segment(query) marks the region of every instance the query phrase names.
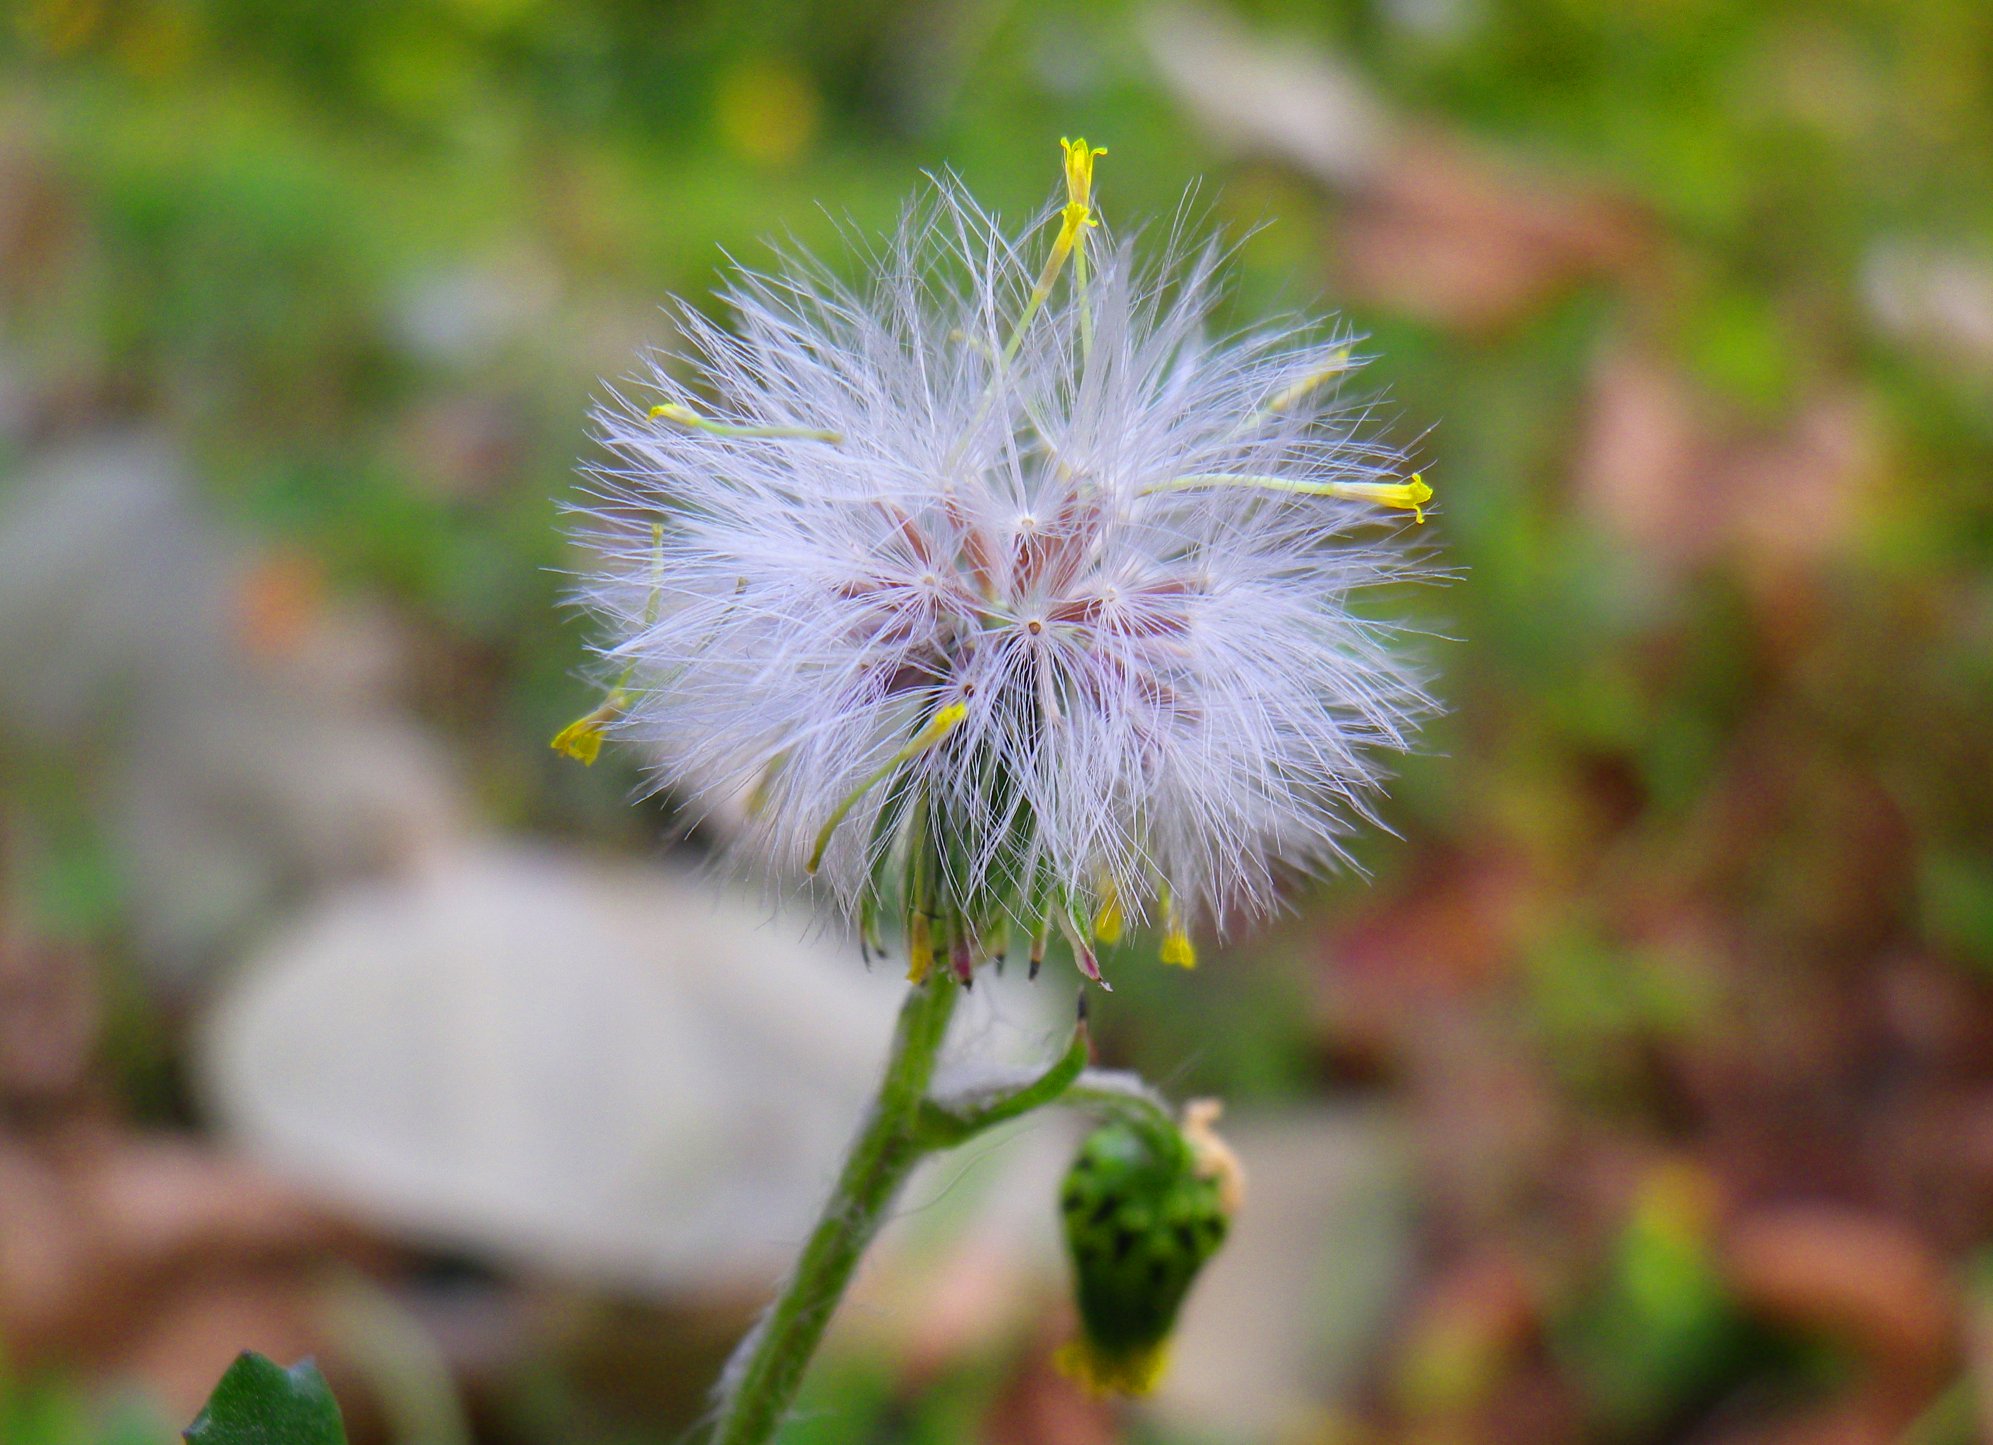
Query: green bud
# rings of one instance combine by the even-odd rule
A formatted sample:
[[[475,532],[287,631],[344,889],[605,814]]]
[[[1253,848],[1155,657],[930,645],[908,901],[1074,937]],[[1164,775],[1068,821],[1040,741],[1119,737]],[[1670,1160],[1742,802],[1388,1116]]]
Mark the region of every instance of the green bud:
[[[1095,1393],[1146,1394],[1158,1383],[1167,1363],[1167,1345],[1181,1306],[1198,1273],[1226,1239],[1237,1196],[1238,1166],[1208,1129],[1208,1108],[1203,1118],[1193,1111],[1190,1131],[1141,1128],[1126,1122],[1107,1123],[1088,1136],[1067,1174],[1061,1193],[1062,1222],[1073,1267],[1082,1338],[1061,1352],[1058,1363],[1073,1378]]]

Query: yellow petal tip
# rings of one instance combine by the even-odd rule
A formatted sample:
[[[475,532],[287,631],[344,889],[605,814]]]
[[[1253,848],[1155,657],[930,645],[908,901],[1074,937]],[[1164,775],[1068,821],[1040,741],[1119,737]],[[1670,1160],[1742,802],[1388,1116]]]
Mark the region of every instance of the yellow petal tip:
[[[914,914],[909,925],[909,966],[907,977],[909,983],[917,985],[924,983],[933,966],[935,954],[932,946],[930,921],[925,914]]]
[[[1382,507],[1413,512],[1417,523],[1425,521],[1423,507],[1434,498],[1434,491],[1423,479],[1422,475],[1415,473],[1404,482],[1361,482],[1349,483],[1333,482],[1324,485],[1323,489],[1327,495],[1363,502]]]
[[[1153,1392],[1168,1368],[1168,1344],[1162,1343],[1143,1349],[1108,1352],[1084,1340],[1075,1340],[1059,1349],[1053,1358],[1056,1368],[1095,1399],[1114,1395],[1144,1396]]]
[[[604,740],[604,725],[596,714],[592,713],[569,724],[558,732],[550,742],[551,748],[587,766],[591,766],[598,760]]]
[[[1069,245],[1081,228],[1096,225],[1091,208],[1094,165],[1097,158],[1107,153],[1106,148],[1090,146],[1083,137],[1074,139],[1062,137],[1060,143],[1063,150],[1067,203],[1063,211],[1063,242]]]
[[[956,702],[939,709],[924,726],[910,746],[910,751],[921,751],[938,743],[966,719],[968,712],[967,704]]]
[[[1093,922],[1093,934],[1100,944],[1110,946],[1117,944],[1124,934],[1125,917],[1118,897],[1110,892],[1100,905]]]

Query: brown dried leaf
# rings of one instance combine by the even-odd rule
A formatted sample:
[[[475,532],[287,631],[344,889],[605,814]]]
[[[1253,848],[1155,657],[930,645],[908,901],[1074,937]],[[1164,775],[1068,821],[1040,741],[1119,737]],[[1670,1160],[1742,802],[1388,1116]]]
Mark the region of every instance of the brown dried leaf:
[[[1531,313],[1556,294],[1589,277],[1635,275],[1649,254],[1648,227],[1631,205],[1594,190],[1490,157],[1451,141],[1425,135],[1403,142],[1352,196],[1343,243],[1343,280],[1353,295],[1462,332],[1478,334],[1499,330]]]
[[[1608,357],[1599,367],[1573,471],[1575,497],[1589,514],[1643,554],[1674,570],[1736,552],[1768,569],[1813,561],[1839,547],[1857,522],[1866,485],[1875,475],[1880,447],[1867,398],[1851,390],[1827,390],[1804,400],[1780,429],[1755,428],[1654,355],[1625,351]]]
[[[77,1129],[37,1145],[0,1140],[0,1194],[9,1206],[0,1212],[0,1332],[17,1358],[99,1359],[106,1348],[151,1328],[163,1304],[193,1274],[214,1277],[317,1264],[346,1237],[299,1197],[256,1171],[177,1140],[145,1140],[106,1129]]]
[[[1898,1220],[1827,1204],[1787,1204],[1760,1208],[1733,1223],[1722,1246],[1722,1261],[1729,1282],[1746,1308],[1776,1323],[1837,1338],[1864,1356],[1872,1367],[1871,1385],[1898,1400],[1923,1401],[1943,1376],[1954,1355],[1958,1331],[1958,1304],[1939,1255],[1919,1236]]]
[[[96,1044],[99,1015],[95,979],[79,951],[42,940],[0,935],[0,1106],[12,1113],[45,1113],[75,1102],[84,1091]]]

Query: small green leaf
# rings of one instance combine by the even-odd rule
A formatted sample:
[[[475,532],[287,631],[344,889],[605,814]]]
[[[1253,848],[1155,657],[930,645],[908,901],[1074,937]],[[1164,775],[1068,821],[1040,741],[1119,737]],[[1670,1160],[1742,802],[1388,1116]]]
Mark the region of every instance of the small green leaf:
[[[265,1356],[245,1350],[226,1371],[200,1415],[183,1434],[188,1445],[346,1445],[346,1437],[336,1401],[318,1368],[307,1358],[287,1371]]]

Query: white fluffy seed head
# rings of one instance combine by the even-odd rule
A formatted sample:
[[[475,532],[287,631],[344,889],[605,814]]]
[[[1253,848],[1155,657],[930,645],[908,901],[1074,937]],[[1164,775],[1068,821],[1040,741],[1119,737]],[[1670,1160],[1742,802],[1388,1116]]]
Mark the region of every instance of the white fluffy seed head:
[[[619,397],[596,414],[605,450],[578,531],[591,561],[579,597],[608,630],[607,669],[624,680],[618,733],[644,746],[659,782],[699,807],[748,800],[739,846],[760,864],[800,873],[821,845],[820,879],[862,913],[893,895],[920,930],[937,918],[957,954],[987,952],[1004,916],[1037,934],[1053,916],[1081,953],[1093,918],[1229,921],[1270,907],[1283,874],[1331,866],[1380,785],[1380,755],[1403,749],[1430,704],[1395,626],[1366,614],[1365,593],[1428,573],[1405,543],[1411,518],[1373,501],[1407,494],[1399,456],[1360,436],[1361,411],[1334,400],[1334,374],[1350,369],[1349,339],[1297,322],[1216,338],[1208,329],[1222,254],[1175,249],[1151,266],[1097,229],[1037,307],[1057,211],[1012,237],[947,180],[910,208],[857,283],[803,257],[732,275],[727,329],[682,308],[683,354],[652,360],[638,401]]]

